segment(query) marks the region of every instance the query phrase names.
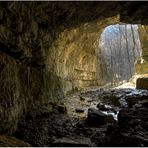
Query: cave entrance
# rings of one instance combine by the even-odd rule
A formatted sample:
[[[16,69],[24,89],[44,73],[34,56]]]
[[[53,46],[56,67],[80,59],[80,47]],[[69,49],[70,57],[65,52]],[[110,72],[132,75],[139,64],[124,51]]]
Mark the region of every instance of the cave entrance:
[[[99,48],[99,52],[97,56],[102,60],[99,61],[103,64],[99,64],[101,65],[101,74],[103,78],[105,81],[105,83],[110,84],[111,87],[120,85],[126,82],[128,82],[135,72],[135,65],[136,61],[140,58],[140,44],[138,30],[138,25],[125,24],[119,25],[121,24],[117,24],[115,25],[111,25],[105,28],[101,35],[100,39]]]

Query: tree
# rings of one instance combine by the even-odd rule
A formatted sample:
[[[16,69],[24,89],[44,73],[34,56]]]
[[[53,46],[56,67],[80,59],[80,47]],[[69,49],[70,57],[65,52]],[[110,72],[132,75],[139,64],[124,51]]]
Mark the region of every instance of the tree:
[[[104,60],[106,60],[106,66],[107,72],[110,76],[110,81],[108,81],[112,83],[112,87],[115,84],[120,84],[118,83],[122,81],[125,80],[129,81],[130,76],[131,78],[134,70],[134,61],[138,59],[137,58],[138,49],[140,49],[140,46],[138,32],[137,27],[138,26],[134,25],[132,27],[134,33],[132,34],[131,26],[129,25],[121,25],[117,24],[119,25],[113,25],[109,27],[106,28],[104,32],[101,36],[101,41],[100,48],[102,52],[101,51],[101,56],[104,56]],[[134,53],[133,54],[133,49],[136,52]],[[134,44],[135,42],[135,46]],[[137,47],[137,51],[136,49]]]
[[[126,46],[127,56],[129,68],[129,74],[131,78],[132,76],[131,65],[129,52],[128,39],[127,28],[127,24],[125,24],[125,32]],[[128,78],[127,76],[127,80],[128,82]],[[127,73],[128,73],[128,72],[127,71]]]
[[[135,52],[136,46],[136,42],[134,32],[133,26],[131,25],[130,24],[132,34],[133,44],[133,52],[134,64],[136,60]]]

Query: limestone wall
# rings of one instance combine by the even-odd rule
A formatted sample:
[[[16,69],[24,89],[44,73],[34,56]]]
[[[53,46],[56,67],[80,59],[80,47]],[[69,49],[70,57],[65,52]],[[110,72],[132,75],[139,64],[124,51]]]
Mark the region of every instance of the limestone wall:
[[[139,61],[137,61],[136,68],[136,74],[148,74],[148,26],[146,25],[139,25],[139,35],[141,46],[141,57]]]

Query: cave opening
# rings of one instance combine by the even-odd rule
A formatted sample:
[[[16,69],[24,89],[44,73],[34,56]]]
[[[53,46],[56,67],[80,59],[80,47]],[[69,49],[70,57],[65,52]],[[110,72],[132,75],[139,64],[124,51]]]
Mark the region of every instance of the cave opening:
[[[101,66],[100,64],[101,70],[101,74],[103,78],[104,80],[105,78],[105,83],[112,87],[120,85],[124,83],[129,82],[135,73],[135,66],[136,62],[140,59],[140,50],[141,48],[138,31],[138,25],[124,24],[114,24],[116,25],[111,25],[106,27],[102,33],[100,38],[99,45],[99,52],[97,56],[101,59]]]

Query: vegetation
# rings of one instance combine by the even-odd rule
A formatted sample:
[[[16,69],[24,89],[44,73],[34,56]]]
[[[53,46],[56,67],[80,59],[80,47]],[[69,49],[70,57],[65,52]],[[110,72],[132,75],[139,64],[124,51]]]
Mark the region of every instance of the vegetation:
[[[131,78],[134,73],[135,69],[134,70],[134,65],[137,60],[140,56],[140,44],[138,32],[138,26],[136,25],[130,25],[124,24],[126,25],[122,25],[116,24],[118,25],[112,25],[106,28],[102,34],[101,36],[100,43],[100,47],[101,51],[100,53],[104,60],[105,60],[107,72],[107,78],[106,78],[109,83],[110,81],[112,85],[117,85],[125,80],[127,81]]]

